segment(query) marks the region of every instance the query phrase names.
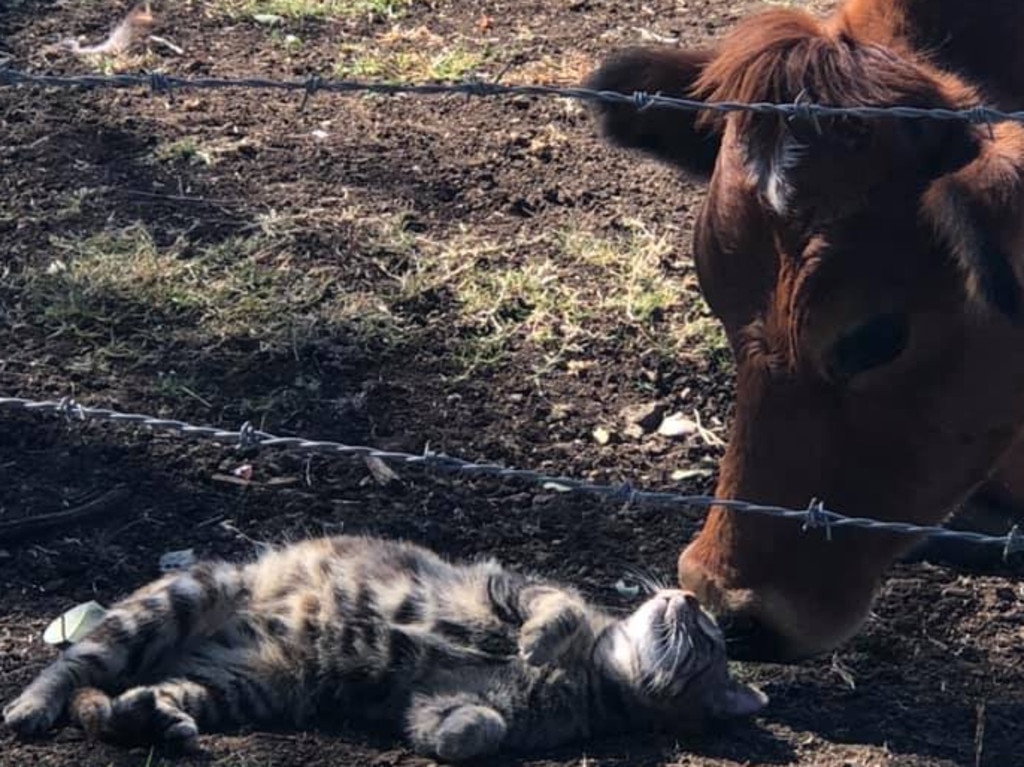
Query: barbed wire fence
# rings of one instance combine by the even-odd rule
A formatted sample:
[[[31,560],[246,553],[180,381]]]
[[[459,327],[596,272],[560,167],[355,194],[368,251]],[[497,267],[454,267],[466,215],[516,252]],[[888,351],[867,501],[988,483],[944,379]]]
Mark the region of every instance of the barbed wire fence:
[[[325,78],[315,75],[304,79],[280,80],[265,78],[198,77],[188,78],[158,73],[90,74],[64,75],[32,73],[0,66],[0,86],[32,85],[53,88],[116,89],[148,88],[155,93],[167,94],[171,99],[175,90],[222,90],[226,89],[273,90],[303,93],[302,107],[316,93],[398,95],[459,95],[467,97],[503,97],[526,96],[633,105],[639,109],[661,107],[688,111],[747,112],[809,119],[848,116],[870,119],[887,118],[957,121],[990,125],[1001,122],[1024,123],[1024,111],[1006,111],[987,106],[980,106],[959,110],[905,106],[835,106],[811,103],[798,98],[794,103],[703,101],[642,91],[626,92],[543,85],[514,85],[482,80],[454,83],[387,83]]]
[[[1013,554],[1024,551],[1024,533],[1016,525],[1003,537],[939,527],[848,516],[826,509],[823,502],[815,500],[802,510],[737,500],[721,499],[705,495],[687,495],[673,492],[636,489],[629,484],[604,484],[489,463],[480,463],[429,451],[419,454],[380,450],[371,447],[298,437],[284,437],[258,430],[248,421],[236,430],[194,425],[184,421],[81,405],[71,398],[42,401],[11,397],[0,397],[0,410],[17,410],[43,415],[58,415],[69,422],[102,421],[142,427],[237,448],[273,448],[332,457],[374,458],[390,464],[421,467],[468,477],[519,481],[538,486],[550,492],[583,494],[643,507],[704,509],[718,507],[741,513],[758,514],[802,522],[804,530],[821,528],[829,541],[835,529],[856,528],[1001,547],[1005,561]]]
[[[41,401],[17,397],[0,397],[0,409],[63,417],[69,422],[101,421],[137,426],[239,448],[281,449],[324,456],[373,458],[392,464],[423,467],[461,476],[527,482],[550,492],[577,493],[643,507],[708,509],[713,507],[801,522],[804,530],[821,529],[829,541],[837,529],[851,528],[1000,547],[1004,560],[1024,550],[1024,534],[1016,524],[1006,535],[996,536],[941,527],[849,516],[827,509],[822,501],[814,500],[804,510],[738,500],[633,488],[629,483],[605,484],[488,463],[479,463],[434,452],[414,454],[298,437],[282,437],[257,429],[247,422],[236,430],[194,425],[183,421],[81,405],[71,398]],[[53,88],[102,89],[147,88],[172,100],[176,89],[228,89],[273,90],[303,93],[300,109],[317,93],[399,95],[459,95],[467,97],[542,97],[631,105],[641,110],[659,107],[686,111],[749,112],[816,121],[818,117],[851,116],[868,119],[886,118],[958,121],[990,125],[1006,121],[1024,124],[1024,111],[1009,112],[985,106],[961,110],[904,106],[867,106],[845,107],[809,103],[801,99],[793,103],[709,102],[638,91],[631,93],[584,88],[540,85],[512,85],[483,81],[455,83],[381,83],[311,77],[300,80],[278,80],[263,78],[185,78],[159,73],[62,75],[29,73],[0,65],[0,86],[35,86]]]

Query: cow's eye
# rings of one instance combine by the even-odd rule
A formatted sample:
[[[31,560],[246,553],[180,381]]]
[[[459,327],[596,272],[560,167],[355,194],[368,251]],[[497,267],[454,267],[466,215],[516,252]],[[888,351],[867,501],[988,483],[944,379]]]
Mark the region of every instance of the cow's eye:
[[[909,337],[909,319],[905,313],[887,313],[875,316],[842,336],[833,346],[828,362],[829,376],[838,381],[845,381],[856,375],[881,366],[893,361],[903,352],[907,345]]]

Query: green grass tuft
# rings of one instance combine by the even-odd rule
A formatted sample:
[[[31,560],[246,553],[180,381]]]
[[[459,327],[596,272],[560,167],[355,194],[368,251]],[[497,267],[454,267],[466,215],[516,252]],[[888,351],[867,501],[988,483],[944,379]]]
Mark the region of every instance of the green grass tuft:
[[[341,18],[359,16],[368,16],[392,19],[401,16],[415,0],[221,0],[221,5],[232,15],[259,15],[278,16],[289,19]]]

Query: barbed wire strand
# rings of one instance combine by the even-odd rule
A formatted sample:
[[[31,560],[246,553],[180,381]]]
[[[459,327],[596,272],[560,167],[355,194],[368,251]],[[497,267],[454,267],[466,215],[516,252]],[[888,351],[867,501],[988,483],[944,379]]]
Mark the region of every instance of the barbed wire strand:
[[[631,93],[575,87],[503,84],[481,80],[456,83],[381,83],[325,78],[316,75],[300,80],[280,80],[258,77],[209,77],[187,78],[159,73],[89,74],[67,75],[33,73],[0,66],[0,86],[31,85],[54,88],[145,88],[171,96],[176,89],[258,89],[303,92],[303,105],[316,93],[369,93],[383,95],[454,95],[489,97],[535,96],[632,105],[640,109],[663,107],[687,111],[748,112],[810,119],[833,116],[852,116],[864,118],[885,118],[950,120],[989,125],[1000,122],[1024,123],[1024,111],[1005,111],[986,106],[979,106],[960,110],[906,106],[834,106],[804,102],[801,98],[788,104],[762,102],[746,103],[729,101],[711,102],[637,91]]]
[[[751,513],[803,521],[803,530],[824,529],[827,540],[832,540],[834,529],[855,528],[1002,547],[1004,558],[1024,550],[1024,533],[1016,525],[1005,536],[994,536],[968,531],[859,517],[851,517],[826,509],[823,502],[816,499],[805,509],[800,510],[733,499],[720,499],[705,495],[687,495],[664,491],[638,490],[626,483],[618,485],[604,484],[487,463],[479,463],[429,451],[419,454],[380,450],[371,447],[297,437],[282,437],[255,429],[248,421],[237,430],[192,425],[184,421],[81,405],[68,396],[60,400],[40,401],[15,397],[0,397],[0,410],[19,410],[37,414],[59,415],[71,422],[100,421],[134,425],[242,448],[273,448],[331,456],[375,458],[389,463],[423,467],[466,476],[525,481],[551,491],[580,493],[610,499],[622,500],[632,505],[655,507],[725,508],[740,513]]]

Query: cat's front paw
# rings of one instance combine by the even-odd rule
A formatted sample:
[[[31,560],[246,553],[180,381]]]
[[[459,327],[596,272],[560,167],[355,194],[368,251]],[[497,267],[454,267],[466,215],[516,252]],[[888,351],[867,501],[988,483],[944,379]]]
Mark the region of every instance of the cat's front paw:
[[[498,712],[486,706],[468,705],[457,708],[445,717],[435,735],[437,756],[444,761],[461,761],[476,758],[497,751],[507,731],[506,723]]]
[[[29,689],[3,708],[3,722],[20,737],[29,737],[41,735],[53,727],[63,710],[64,701],[53,696],[48,696],[36,691]]]
[[[556,663],[565,655],[586,625],[586,618],[581,608],[573,604],[563,604],[552,610],[542,612],[524,623],[519,632],[519,648],[521,657],[530,665],[539,666]]]

